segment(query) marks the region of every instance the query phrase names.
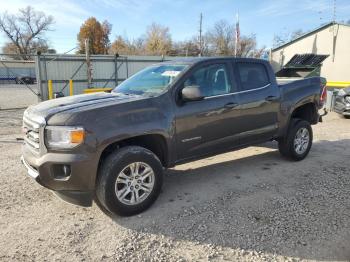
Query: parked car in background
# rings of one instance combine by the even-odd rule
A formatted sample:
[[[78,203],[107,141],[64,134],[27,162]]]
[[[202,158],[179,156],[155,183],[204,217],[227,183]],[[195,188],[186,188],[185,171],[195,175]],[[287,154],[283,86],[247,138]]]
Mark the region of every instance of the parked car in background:
[[[15,83],[18,84],[34,84],[36,79],[34,77],[28,76],[17,76],[15,80]]]
[[[163,169],[179,164],[272,140],[278,141],[280,153],[285,157],[298,162],[307,156],[312,145],[313,135],[311,125],[317,124],[321,119],[318,111],[324,104],[326,97],[324,78],[314,77],[278,85],[271,66],[267,61],[254,59],[230,58],[195,58],[162,63],[146,68],[125,81],[109,93],[81,95],[50,100],[28,108],[24,113],[23,126],[25,137],[22,160],[30,175],[39,183],[55,192],[66,201],[85,206],[91,206],[93,198],[104,209],[114,214],[123,215],[132,215],[144,211],[155,201],[161,190],[163,178]]]
[[[336,112],[343,115],[345,118],[350,119],[350,87],[348,87],[346,88],[340,89],[339,91],[335,93],[335,95],[333,109]]]

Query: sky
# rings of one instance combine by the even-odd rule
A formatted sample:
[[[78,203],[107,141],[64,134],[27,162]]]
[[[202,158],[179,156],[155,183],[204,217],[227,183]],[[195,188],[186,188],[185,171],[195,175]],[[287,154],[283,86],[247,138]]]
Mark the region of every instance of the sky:
[[[31,5],[38,11],[42,11],[46,14],[54,17],[55,22],[52,27],[52,31],[46,34],[51,47],[62,53],[74,48],[77,44],[77,34],[82,23],[88,18],[93,16],[102,21],[106,19],[113,25],[111,40],[113,41],[118,34],[133,39],[145,34],[148,25],[154,22],[167,26],[170,30],[173,40],[187,40],[198,34],[199,22],[199,14],[203,13],[203,32],[213,26],[215,22],[224,19],[233,24],[236,18],[236,14],[239,13],[241,35],[248,35],[255,34],[259,47],[265,46],[269,48],[272,46],[274,35],[286,36],[299,29],[308,31],[318,27],[322,24],[332,21],[334,0],[186,0],[73,0],[0,0],[0,13],[6,12],[15,14],[19,9]],[[350,0],[336,0],[336,21],[350,21]],[[7,40],[5,35],[0,34],[0,48]]]

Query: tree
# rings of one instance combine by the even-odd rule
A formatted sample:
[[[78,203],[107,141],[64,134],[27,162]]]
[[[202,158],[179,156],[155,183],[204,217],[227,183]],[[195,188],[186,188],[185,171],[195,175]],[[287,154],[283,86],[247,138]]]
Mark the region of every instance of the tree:
[[[143,55],[145,52],[144,44],[144,40],[142,38],[138,38],[134,40],[130,41],[126,38],[123,38],[123,37],[119,35],[112,44],[109,53],[123,55]]]
[[[122,55],[131,55],[130,44],[128,40],[123,38],[124,37],[120,36],[121,35],[117,36],[115,40],[112,44],[110,49],[111,53]]]
[[[187,41],[181,41],[173,43],[173,45],[171,50],[169,53],[169,55],[174,56],[198,56],[200,52],[198,43],[197,42],[195,38]]]
[[[242,36],[238,44],[237,51],[237,56],[240,57],[247,57],[258,58],[262,58],[266,51],[266,49],[265,47],[259,48],[257,48],[257,44],[256,37],[254,34],[250,36]]]
[[[85,53],[85,40],[89,38],[89,50],[90,54],[107,54],[110,45],[109,36],[112,26],[108,21],[104,21],[102,25],[95,17],[89,17],[83,24],[80,28],[79,33],[77,37],[79,44],[79,49],[78,53]]]
[[[5,43],[5,44],[2,48],[2,52],[7,55],[6,56],[15,60],[21,60],[22,58],[22,57],[18,52],[18,48],[11,42],[7,42],[9,43]]]
[[[296,30],[292,32],[289,40],[292,41],[300,37],[305,34],[302,29],[297,29],[299,30]]]
[[[158,24],[154,23],[153,24],[149,26],[146,33],[145,46],[145,50],[147,54],[154,55],[166,55],[170,52],[172,44],[171,36],[169,32],[169,28],[168,27],[164,27]]]
[[[20,58],[26,60],[31,59],[31,55],[35,53],[38,47],[47,46],[47,43],[44,37],[46,32],[50,30],[53,23],[53,16],[46,16],[43,12],[39,12],[35,11],[32,7],[28,6],[23,9],[19,9],[19,13],[15,15],[11,15],[6,12],[0,16],[0,30],[6,35],[10,42],[4,47],[4,49],[15,54]]]
[[[103,41],[104,49],[105,47],[104,53],[107,54],[109,49],[110,49],[111,44],[110,42],[109,35],[111,34],[112,28],[112,24],[111,24],[106,20],[102,23],[103,37]]]
[[[217,22],[216,22],[214,26],[207,32],[204,38],[207,42],[209,47],[209,53],[213,54],[214,55],[232,55],[234,51],[234,43],[233,39],[234,33],[233,26],[229,24],[226,20],[221,20]]]
[[[282,34],[278,35],[274,35],[273,44],[273,48],[279,47],[280,46],[286,43],[294,40],[305,34],[302,29],[298,29],[290,33],[289,32]]]
[[[274,47],[272,48],[276,48],[286,43],[286,39],[280,35],[274,35],[273,42],[272,46]]]
[[[204,55],[222,55],[226,56],[230,55],[234,55],[235,45],[234,26],[230,24],[225,20],[219,20],[206,34],[204,40]],[[250,57],[261,58],[265,51],[265,47],[258,49],[255,34],[248,36],[242,35],[238,41],[237,52],[237,57]]]

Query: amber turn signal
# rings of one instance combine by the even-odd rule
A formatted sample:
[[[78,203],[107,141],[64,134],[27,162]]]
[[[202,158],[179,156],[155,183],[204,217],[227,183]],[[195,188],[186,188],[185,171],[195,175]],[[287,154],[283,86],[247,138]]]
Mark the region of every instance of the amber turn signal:
[[[72,130],[70,134],[71,139],[71,143],[78,144],[82,143],[84,140],[85,135],[85,131],[81,129],[77,129],[79,130]]]

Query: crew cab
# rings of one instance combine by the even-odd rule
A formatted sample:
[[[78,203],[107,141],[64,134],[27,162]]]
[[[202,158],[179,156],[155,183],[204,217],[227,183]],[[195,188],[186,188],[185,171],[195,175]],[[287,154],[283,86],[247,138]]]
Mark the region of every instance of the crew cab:
[[[22,161],[31,176],[43,186],[51,190],[68,202],[84,206],[91,206],[93,201],[108,212],[124,216],[137,214],[151,206],[161,191],[163,170],[179,164],[273,140],[278,141],[279,151],[284,157],[297,161],[304,159],[309,152],[312,145],[313,135],[311,125],[317,124],[321,119],[319,112],[326,99],[325,78],[314,77],[297,81],[282,85],[277,84],[274,74],[268,61],[244,58],[220,57],[218,58],[193,58],[160,63],[149,67],[139,72],[119,85],[110,93],[99,93],[60,98],[43,102],[28,108],[24,113],[23,122],[24,138]]]

